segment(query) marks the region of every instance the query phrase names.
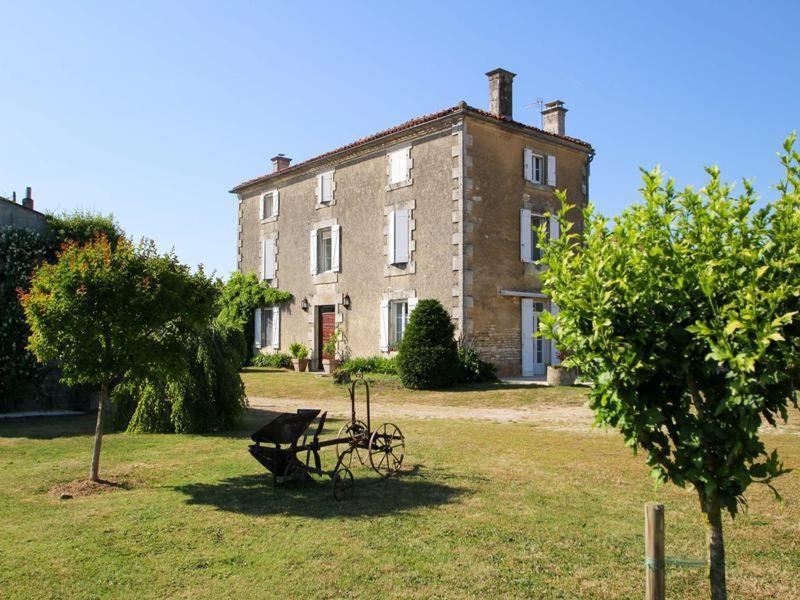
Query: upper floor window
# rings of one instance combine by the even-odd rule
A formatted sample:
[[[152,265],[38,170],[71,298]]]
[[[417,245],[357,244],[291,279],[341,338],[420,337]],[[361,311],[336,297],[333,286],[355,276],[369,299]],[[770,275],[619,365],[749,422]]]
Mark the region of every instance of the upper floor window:
[[[524,153],[524,178],[531,183],[556,187],[556,157],[553,155],[546,155],[536,152],[531,148],[525,148]]]
[[[332,205],[334,202],[334,192],[335,188],[334,171],[328,171],[317,176],[317,205]]]
[[[389,184],[392,185],[408,182],[410,178],[411,159],[410,158],[410,146],[405,147],[388,153],[389,167]]]
[[[410,212],[407,208],[389,212],[388,246],[389,254],[389,263],[394,265],[408,263],[410,259]]]
[[[272,217],[277,217],[279,209],[279,193],[276,189],[272,191],[263,193],[260,198],[260,218],[263,220]]]
[[[549,218],[539,214],[534,213],[528,209],[521,209],[520,214],[520,255],[522,262],[529,263],[534,263],[542,260],[542,250],[539,245],[544,241],[540,237],[540,229],[544,224],[547,237],[551,239],[558,239],[559,235],[559,225],[557,220],[553,217]]]
[[[327,272],[338,272],[340,268],[339,250],[340,246],[340,238],[341,226],[333,225],[315,229],[310,232],[310,268],[312,276]]]
[[[263,239],[261,246],[262,266],[261,270],[262,280],[268,281],[270,282],[275,279],[275,239]]]

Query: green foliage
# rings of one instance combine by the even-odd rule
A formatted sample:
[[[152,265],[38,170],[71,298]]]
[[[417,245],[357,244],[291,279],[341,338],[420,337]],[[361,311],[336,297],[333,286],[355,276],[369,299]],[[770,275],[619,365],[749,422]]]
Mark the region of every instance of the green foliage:
[[[293,358],[302,360],[307,358],[310,352],[309,348],[305,345],[298,342],[294,342],[289,346],[290,353]]]
[[[339,341],[342,339],[342,334],[341,330],[337,328],[331,334],[323,345],[323,353],[335,358]]]
[[[436,299],[422,299],[411,314],[398,349],[397,364],[402,383],[406,387],[416,389],[430,389],[446,387],[456,382],[459,375],[459,365],[457,347],[454,337],[454,327],[450,315]]]
[[[124,237],[124,233],[113,217],[85,211],[77,210],[58,214],[46,214],[45,217],[50,229],[50,241],[54,253],[67,243],[85,244],[100,235],[104,235],[114,249],[119,239]]]
[[[277,352],[272,354],[258,353],[252,358],[251,362],[252,366],[276,368],[292,368],[292,359],[291,355],[285,353]]]
[[[459,372],[458,383],[485,383],[497,381],[496,366],[481,359],[478,354],[472,347],[461,344],[458,348]]]
[[[0,409],[11,409],[6,400],[7,391],[11,390],[20,382],[34,378],[38,371],[35,357],[26,347],[30,331],[24,317],[24,313],[18,299],[18,290],[27,291],[33,270],[49,255],[48,240],[37,232],[19,228],[5,227],[0,229],[0,310]]]
[[[672,180],[664,181],[659,169],[643,173],[643,201],[629,208],[611,224],[588,207],[585,212],[585,230],[580,238],[565,217],[569,206],[563,193],[559,216],[562,237],[546,246],[544,260],[550,267],[544,274],[546,291],[561,308],[557,317],[545,316],[545,331],[570,351],[568,366],[577,366],[592,383],[590,402],[598,423],[620,429],[629,447],[644,450],[654,479],[696,488],[705,512],[720,506],[734,515],[747,487],[753,482],[770,483],[785,471],[776,451],[768,452],[758,433],[760,425],[786,419],[789,401],[797,406],[795,391],[800,380],[800,157],[789,138],[782,159],[787,178],[778,185],[779,199],[757,211],[755,191],[747,180],[742,195],[732,196],[732,187],[721,182],[718,168],[707,169],[710,180],[701,190],[676,190]]]
[[[344,362],[339,368],[351,373],[373,373],[394,375],[398,373],[396,358],[389,358],[381,356],[372,356],[370,357],[359,357],[351,358]]]

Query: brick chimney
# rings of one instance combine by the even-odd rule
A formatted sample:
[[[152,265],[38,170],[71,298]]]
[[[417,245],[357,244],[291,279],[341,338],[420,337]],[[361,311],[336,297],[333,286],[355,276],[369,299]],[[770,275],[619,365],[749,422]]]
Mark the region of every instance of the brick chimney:
[[[292,159],[284,156],[284,154],[279,154],[271,159],[273,166],[273,172],[281,171],[287,168],[290,164]]]
[[[489,98],[490,102],[489,111],[495,115],[502,118],[511,120],[513,118],[512,101],[512,94],[513,80],[515,74],[503,69],[498,68],[486,73],[486,75],[489,79]]]
[[[26,194],[22,201],[22,206],[27,209],[34,210],[34,201],[32,197],[32,187],[26,187]]]
[[[560,135],[565,135],[565,115],[567,110],[564,106],[564,102],[560,100],[556,100],[551,102],[545,103],[542,113],[542,117],[543,129],[548,132]]]

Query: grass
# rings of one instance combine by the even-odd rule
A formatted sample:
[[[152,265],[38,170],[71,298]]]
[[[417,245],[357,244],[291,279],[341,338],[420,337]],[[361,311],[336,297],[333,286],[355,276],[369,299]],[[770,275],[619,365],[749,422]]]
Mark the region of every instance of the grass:
[[[583,404],[586,399],[586,390],[580,387],[562,388],[538,387],[532,394],[533,386],[515,383],[467,384],[444,390],[432,391],[410,390],[402,387],[397,376],[369,374],[364,377],[370,382],[371,393],[385,402],[422,404],[447,406],[498,407],[516,407],[527,406],[533,403],[553,403],[575,405]],[[244,370],[242,376],[249,396],[316,400],[347,399],[347,386],[332,385],[330,378],[312,373],[301,373],[276,369],[251,367]]]
[[[356,497],[342,504],[332,500],[328,480],[278,489],[271,487],[263,469],[247,454],[247,436],[265,421],[264,413],[251,410],[240,430],[213,435],[107,435],[100,474],[130,483],[131,489],[61,501],[48,490],[86,474],[91,446],[92,417],[52,418],[0,424],[0,597],[245,597],[362,598],[375,597],[443,598],[448,597],[630,598],[642,597],[643,503],[653,499],[667,504],[667,555],[688,558],[702,557],[703,532],[694,494],[671,487],[654,489],[641,458],[633,457],[616,434],[547,431],[529,424],[407,419],[399,423],[407,437],[406,474],[381,481],[364,468],[356,469]],[[787,502],[778,505],[761,485],[748,491],[749,513],[726,523],[731,598],[796,598],[796,574],[800,564],[800,482],[795,471],[777,481]],[[553,392],[542,388],[497,389],[396,396],[393,401],[435,402],[497,394],[504,402],[535,403]],[[260,385],[291,398],[300,376],[320,394],[347,392],[311,375],[246,373],[250,393]],[[704,597],[702,569],[670,569],[667,576],[669,598]],[[800,467],[800,436],[768,435],[768,447],[778,447],[788,467]],[[333,435],[341,423],[330,422],[324,435]]]

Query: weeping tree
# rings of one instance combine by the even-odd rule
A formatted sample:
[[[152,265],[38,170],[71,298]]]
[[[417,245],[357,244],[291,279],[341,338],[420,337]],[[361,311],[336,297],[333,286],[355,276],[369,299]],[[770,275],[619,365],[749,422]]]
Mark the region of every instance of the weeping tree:
[[[786,142],[781,160],[787,174],[777,187],[779,198],[757,210],[754,188],[745,180],[742,194],[734,195],[732,186],[722,183],[718,169],[708,168],[709,181],[701,190],[677,190],[672,180],[665,181],[658,169],[643,173],[642,200],[610,222],[588,208],[584,210],[585,231],[579,236],[565,216],[570,208],[563,193],[558,194],[562,204],[558,217],[563,235],[545,245],[543,260],[550,266],[544,275],[545,290],[560,309],[557,316],[545,317],[544,331],[568,352],[567,366],[577,366],[592,383],[589,402],[598,424],[620,429],[627,446],[643,452],[655,480],[695,489],[706,527],[710,594],[714,600],[726,598],[725,562],[722,514],[736,515],[752,482],[768,485],[779,499],[773,480],[786,471],[775,449],[769,452],[759,434],[760,426],[786,420],[789,406],[798,407],[795,392],[800,380],[800,161],[793,134]]]
[[[31,333],[29,347],[39,361],[56,361],[62,372],[62,380],[69,385],[88,384],[100,387],[100,397],[90,474],[90,480],[99,481],[99,463],[105,417],[112,388],[125,380],[162,379],[164,373],[186,369],[185,338],[209,326],[216,293],[215,285],[200,271],[193,274],[171,254],[158,254],[153,244],[147,241],[135,246],[123,237],[112,244],[104,234],[82,245],[66,243],[54,263],[42,265],[34,274],[28,291],[19,295]]]

